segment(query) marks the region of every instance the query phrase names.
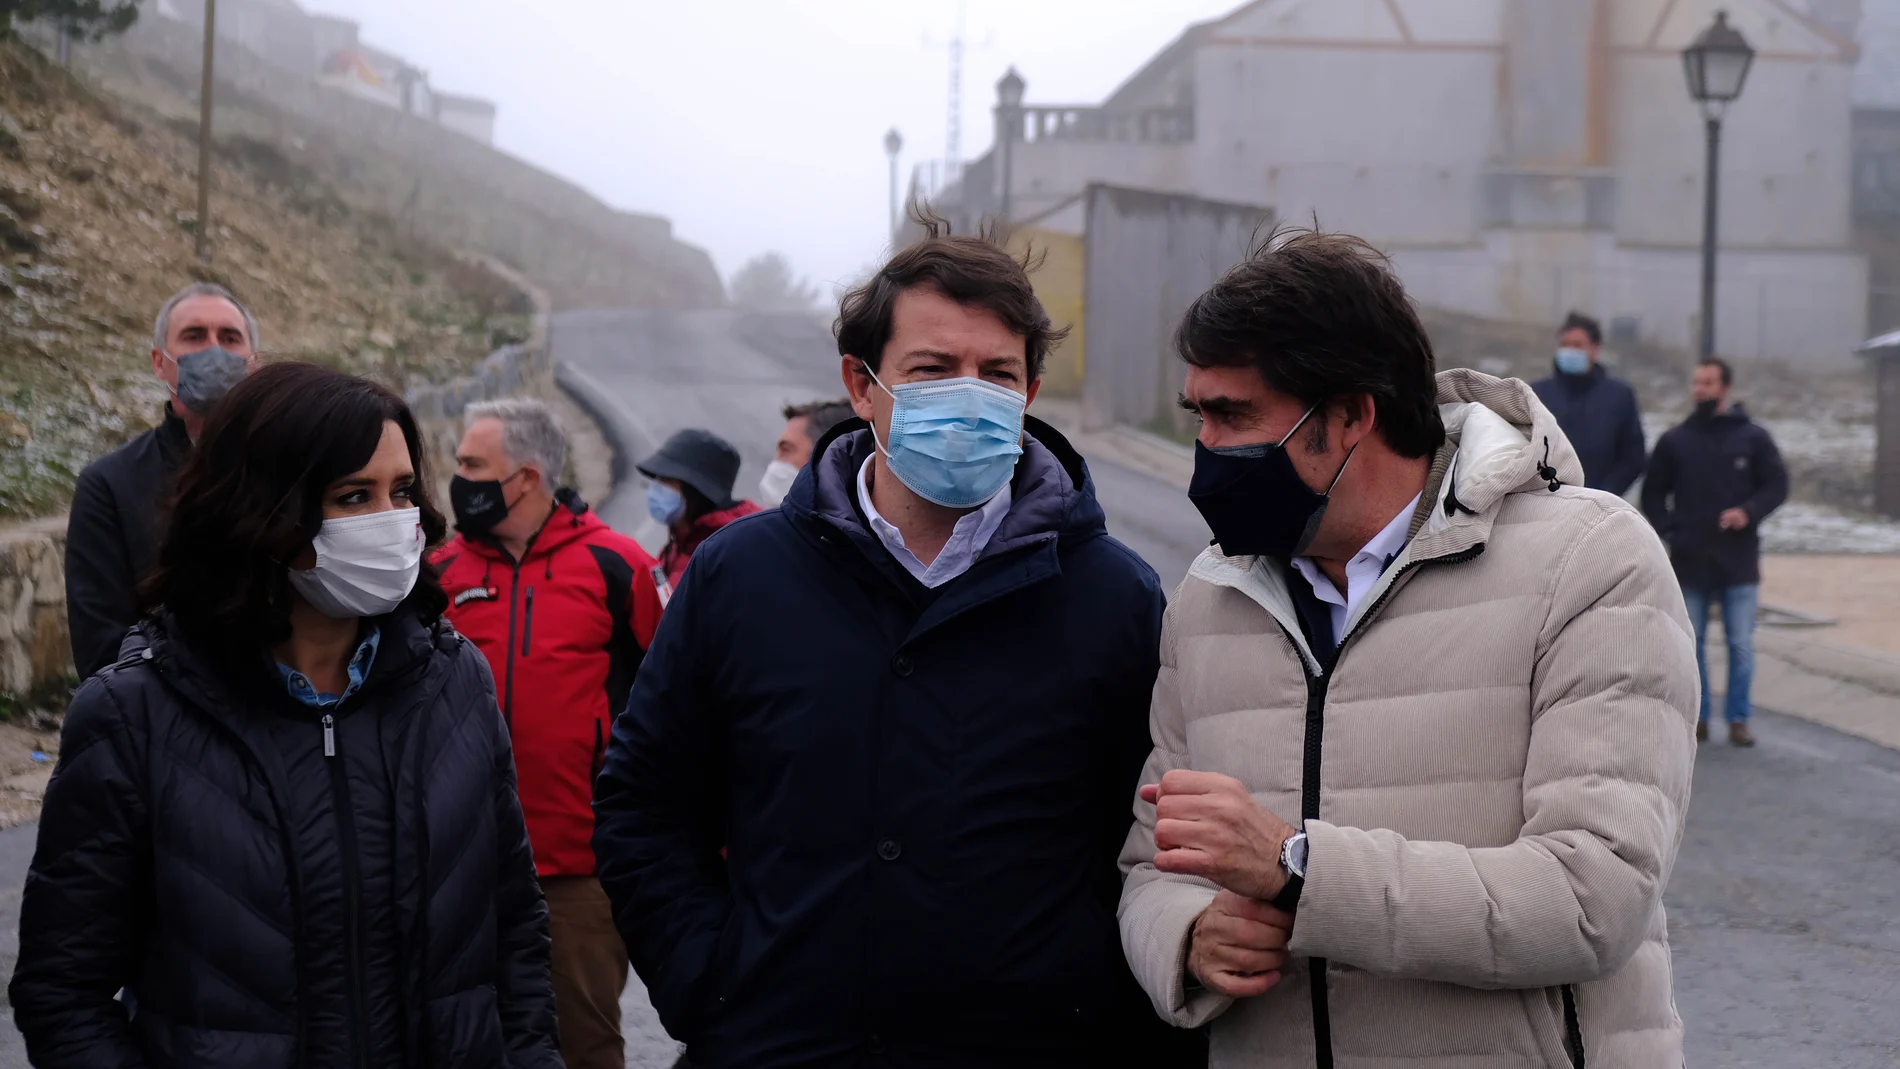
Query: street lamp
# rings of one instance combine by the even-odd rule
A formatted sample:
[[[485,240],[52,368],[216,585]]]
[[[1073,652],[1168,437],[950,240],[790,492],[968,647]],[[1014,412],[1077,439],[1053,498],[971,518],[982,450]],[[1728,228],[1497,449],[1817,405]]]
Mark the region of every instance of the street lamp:
[[[884,147],[889,159],[889,231],[894,241],[899,226],[899,157],[903,144],[902,136],[894,126],[884,137]]]
[[[1005,220],[1011,218],[1013,146],[1021,135],[1021,107],[1026,86],[1025,81],[1012,65],[997,85],[997,137],[1001,150],[1002,191],[1000,216]]]
[[[1706,163],[1700,353],[1704,359],[1715,356],[1715,302],[1719,165],[1721,126],[1727,106],[1741,95],[1755,53],[1744,37],[1728,24],[1726,11],[1718,11],[1712,24],[1682,54],[1690,94],[1702,107],[1706,130]]]

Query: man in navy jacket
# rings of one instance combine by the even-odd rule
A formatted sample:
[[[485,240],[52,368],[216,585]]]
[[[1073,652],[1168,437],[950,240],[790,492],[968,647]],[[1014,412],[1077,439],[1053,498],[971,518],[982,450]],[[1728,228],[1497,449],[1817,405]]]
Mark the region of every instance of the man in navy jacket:
[[[837,329],[844,376],[858,416],[825,436],[780,509],[740,520],[707,540],[671,604],[613,737],[596,792],[596,857],[630,956],[666,1026],[696,1067],[1205,1065],[1201,1037],[1163,1026],[1133,982],[1118,945],[1118,856],[1149,741],[1146,710],[1157,670],[1163,595],[1153,570],[1108,535],[1085,463],[1056,431],[1024,415],[1055,332],[1019,264],[992,242],[951,236],[936,227],[845,300]]]
[[[1728,651],[1728,675],[1724,711],[1731,744],[1754,746],[1749,720],[1754,656],[1753,642],[1760,578],[1760,524],[1788,498],[1789,482],[1785,466],[1769,431],[1750,420],[1740,404],[1729,401],[1734,372],[1726,362],[1712,357],[1701,362],[1692,379],[1693,414],[1659,438],[1642,490],[1642,508],[1669,548],[1695,633],[1703,683],[1697,740],[1706,740],[1712,707],[1704,644],[1712,607],[1720,609]]]
[[[1587,487],[1623,496],[1644,472],[1645,440],[1636,396],[1629,384],[1611,376],[1600,362],[1601,328],[1595,319],[1572,312],[1560,330],[1554,374],[1531,384],[1538,398],[1550,410],[1581,460]]]

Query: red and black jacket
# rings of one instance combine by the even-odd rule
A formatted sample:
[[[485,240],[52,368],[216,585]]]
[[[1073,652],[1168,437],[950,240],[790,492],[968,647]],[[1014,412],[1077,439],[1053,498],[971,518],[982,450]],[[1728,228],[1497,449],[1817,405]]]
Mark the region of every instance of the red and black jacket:
[[[653,575],[656,562],[636,542],[614,532],[583,506],[560,505],[518,562],[492,542],[457,536],[434,557],[451,604],[448,615],[453,626],[477,645],[491,666],[502,711],[512,734],[519,790],[539,877],[594,874],[592,794],[614,718],[622,709],[663,611]]]

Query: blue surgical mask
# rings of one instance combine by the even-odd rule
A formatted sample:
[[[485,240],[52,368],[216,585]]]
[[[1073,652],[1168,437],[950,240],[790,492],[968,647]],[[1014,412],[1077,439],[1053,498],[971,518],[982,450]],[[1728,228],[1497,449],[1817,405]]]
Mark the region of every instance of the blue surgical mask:
[[[1587,373],[1591,367],[1589,354],[1583,349],[1564,347],[1557,351],[1555,362],[1557,369],[1562,373],[1568,375],[1582,375]]]
[[[866,364],[866,371],[894,401],[887,442],[878,443],[890,472],[917,495],[943,507],[961,509],[978,507],[991,499],[1009,482],[1022,451],[1023,420],[1028,398],[1012,390],[969,377],[905,383],[886,388]]]
[[[685,513],[685,501],[682,493],[656,480],[648,482],[646,493],[649,514],[654,521],[662,525],[669,526],[678,521]]]

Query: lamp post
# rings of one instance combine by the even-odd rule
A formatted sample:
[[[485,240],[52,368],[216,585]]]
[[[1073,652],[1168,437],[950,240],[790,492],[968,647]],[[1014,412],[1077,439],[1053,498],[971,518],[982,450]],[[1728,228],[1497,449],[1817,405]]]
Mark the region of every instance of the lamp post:
[[[196,255],[199,262],[206,263],[210,261],[210,173],[212,158],[212,128],[214,101],[214,64],[216,33],[216,0],[205,0],[199,150]]]
[[[1026,86],[1025,81],[1012,65],[997,85],[997,138],[1001,152],[1001,201],[1000,216],[1006,221],[1012,217],[1013,160],[1013,146],[1022,134],[1021,107]]]
[[[1715,356],[1715,302],[1718,219],[1718,194],[1721,126],[1727,108],[1741,93],[1755,53],[1743,36],[1729,25],[1725,11],[1718,11],[1714,22],[1682,53],[1690,95],[1701,106],[1706,127],[1706,165],[1701,306],[1700,356],[1705,359]]]
[[[899,227],[899,156],[904,142],[899,131],[893,127],[885,135],[883,144],[889,160],[889,232],[894,241]]]

